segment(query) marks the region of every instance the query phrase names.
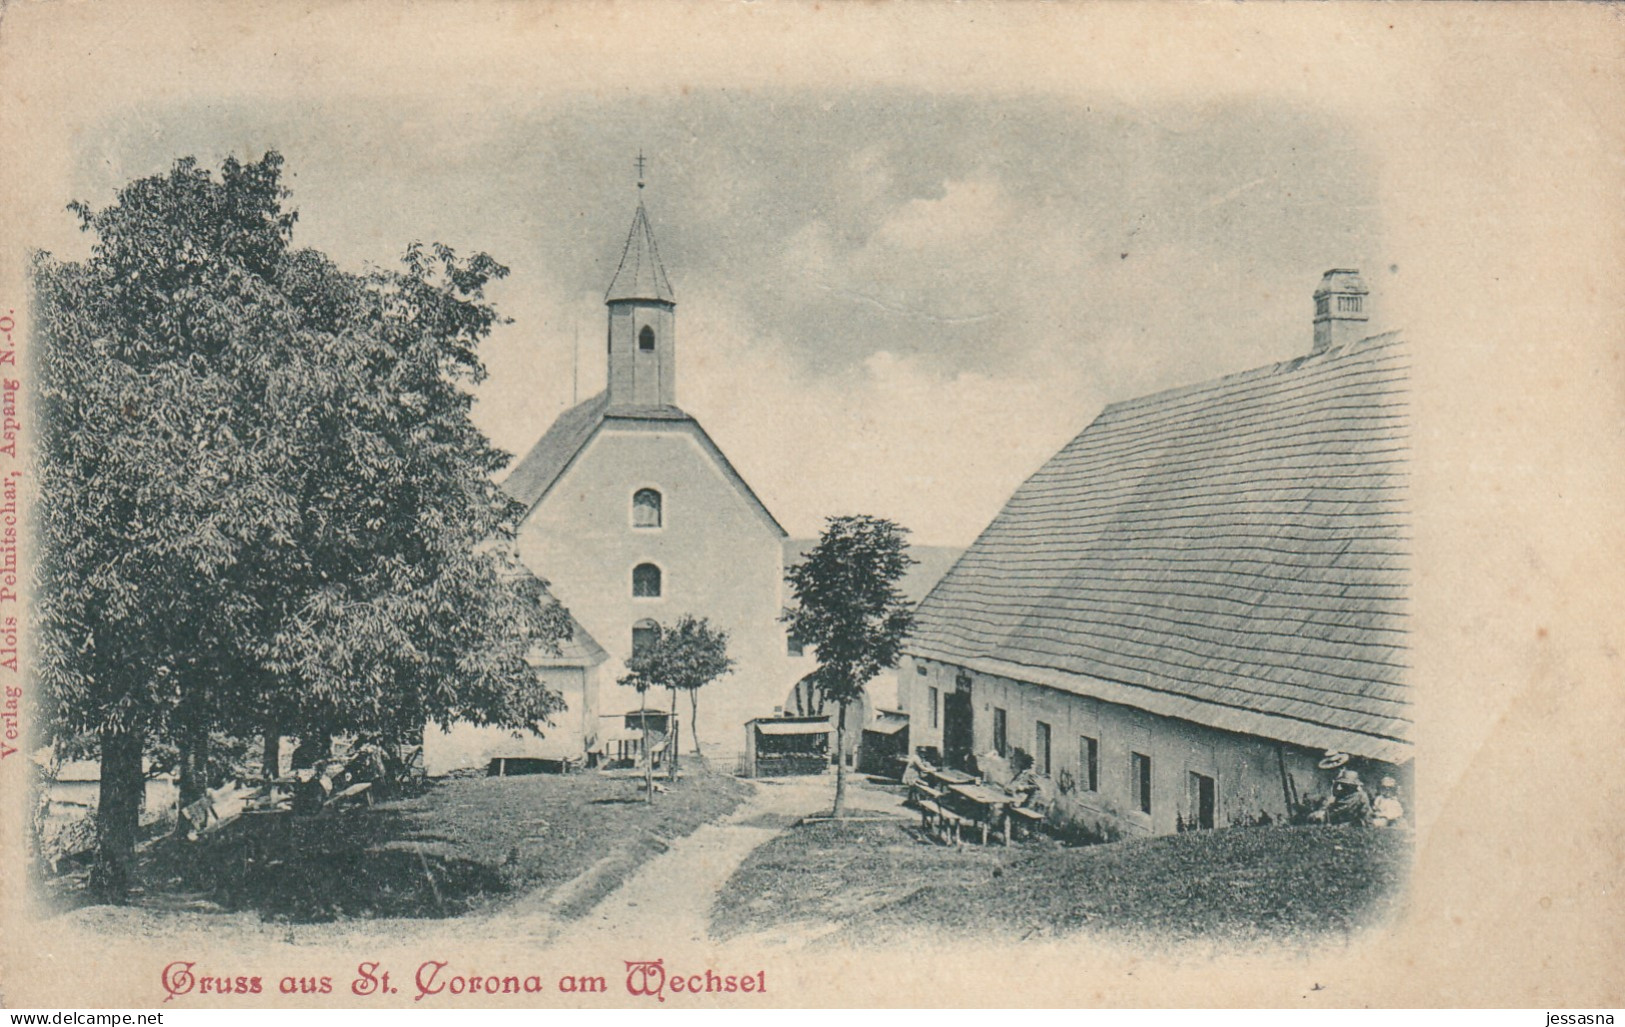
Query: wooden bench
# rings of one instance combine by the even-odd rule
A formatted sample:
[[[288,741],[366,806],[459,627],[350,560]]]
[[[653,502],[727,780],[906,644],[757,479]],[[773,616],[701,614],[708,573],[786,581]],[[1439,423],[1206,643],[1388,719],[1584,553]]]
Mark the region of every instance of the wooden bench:
[[[922,827],[929,829],[932,825],[934,820],[943,812],[937,803],[930,801],[920,801],[915,804],[922,814]]]
[[[1011,807],[1008,811],[1011,817],[1010,822],[1013,828],[1018,826],[1030,832],[1036,830],[1045,820],[1044,814],[1036,810],[1023,807]]]
[[[922,828],[940,836],[945,843],[949,840],[947,834],[951,828],[954,844],[960,844],[962,837],[962,830],[966,822],[965,818],[935,802],[925,801],[918,804],[922,814]]]
[[[911,800],[917,804],[924,801],[939,801],[944,793],[921,782],[916,782],[911,788]]]

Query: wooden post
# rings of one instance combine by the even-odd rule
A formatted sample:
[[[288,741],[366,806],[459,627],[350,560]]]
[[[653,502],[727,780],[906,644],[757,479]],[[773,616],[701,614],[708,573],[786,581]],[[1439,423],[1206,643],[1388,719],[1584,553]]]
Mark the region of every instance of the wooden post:
[[[653,757],[650,751],[650,743],[647,713],[645,708],[647,704],[643,700],[645,693],[640,693],[640,715],[643,755],[646,764],[645,769],[646,801],[652,805],[654,792],[653,781]]]
[[[668,739],[668,780],[674,782],[678,769],[678,744],[676,687],[670,687],[670,709],[667,735]]]
[[[836,820],[844,816],[845,796],[845,764],[844,741],[847,702],[843,699],[838,705],[836,741],[836,786],[832,814]]]

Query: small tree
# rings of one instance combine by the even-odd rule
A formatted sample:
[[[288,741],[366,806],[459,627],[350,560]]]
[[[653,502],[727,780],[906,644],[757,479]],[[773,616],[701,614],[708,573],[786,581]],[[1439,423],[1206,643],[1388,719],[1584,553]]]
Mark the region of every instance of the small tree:
[[[818,665],[814,679],[822,697],[837,704],[835,817],[845,815],[845,770],[844,749],[847,709],[876,673],[897,666],[902,646],[913,624],[913,610],[897,584],[914,560],[907,554],[907,529],[889,520],[865,515],[830,517],[817,545],[786,576],[795,603],[780,616],[794,635],[815,648]]]
[[[736,663],[727,654],[728,632],[712,627],[707,619],[685,614],[671,627],[655,626],[654,637],[628,659],[628,674],[619,683],[637,688],[641,698],[651,687],[665,687],[671,691],[673,721],[675,717],[676,694],[679,690],[688,692],[691,704],[691,726],[696,752],[703,756],[694,723],[697,719],[697,696],[699,689],[731,671]],[[652,798],[652,758],[646,773],[646,785]],[[671,736],[672,770],[674,774],[677,738]],[[645,718],[644,746],[648,747],[647,722]]]
[[[674,627],[662,633],[664,655],[668,668],[667,679],[674,690],[686,691],[690,700],[691,713],[690,724],[695,753],[704,758],[697,730],[697,699],[700,688],[733,671],[736,662],[728,656],[729,632],[711,627],[707,619],[685,614]]]

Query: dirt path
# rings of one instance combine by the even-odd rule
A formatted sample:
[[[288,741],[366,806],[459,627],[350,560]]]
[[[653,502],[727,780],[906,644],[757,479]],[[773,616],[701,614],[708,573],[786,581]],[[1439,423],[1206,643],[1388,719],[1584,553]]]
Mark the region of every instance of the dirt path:
[[[829,809],[834,781],[821,777],[755,781],[755,794],[727,817],[676,840],[579,919],[566,921],[559,914],[593,886],[594,869],[562,887],[518,904],[484,923],[483,928],[515,941],[525,940],[561,951],[596,951],[611,947],[623,952],[666,951],[672,947],[707,944],[711,906],[718,892],[750,853],[802,818]],[[855,774],[847,790],[852,813],[882,813],[903,815],[900,797],[864,785]]]
[[[250,912],[227,913],[163,910],[141,907],[92,906],[65,915],[63,921],[87,932],[86,939],[127,937],[131,933],[189,944],[210,945],[229,932],[243,946],[354,946],[376,950],[383,939],[419,958],[426,943],[468,942],[560,951],[614,950],[625,952],[707,944],[711,903],[733,873],[751,852],[806,816],[827,812],[834,794],[832,777],[753,781],[753,793],[728,816],[675,840],[648,835],[614,846],[595,864],[568,882],[522,895],[493,912],[442,919],[339,920],[333,923],[279,923]],[[849,779],[849,806],[853,815],[884,813],[906,816],[900,796],[866,785],[860,775]]]

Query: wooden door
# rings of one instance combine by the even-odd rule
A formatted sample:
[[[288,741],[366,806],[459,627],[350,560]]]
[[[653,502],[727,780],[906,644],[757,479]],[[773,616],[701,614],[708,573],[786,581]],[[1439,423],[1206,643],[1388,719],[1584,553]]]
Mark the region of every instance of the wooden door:
[[[970,694],[963,691],[955,691],[944,695],[943,732],[943,757],[948,766],[962,769],[967,765],[973,749],[972,710]]]

